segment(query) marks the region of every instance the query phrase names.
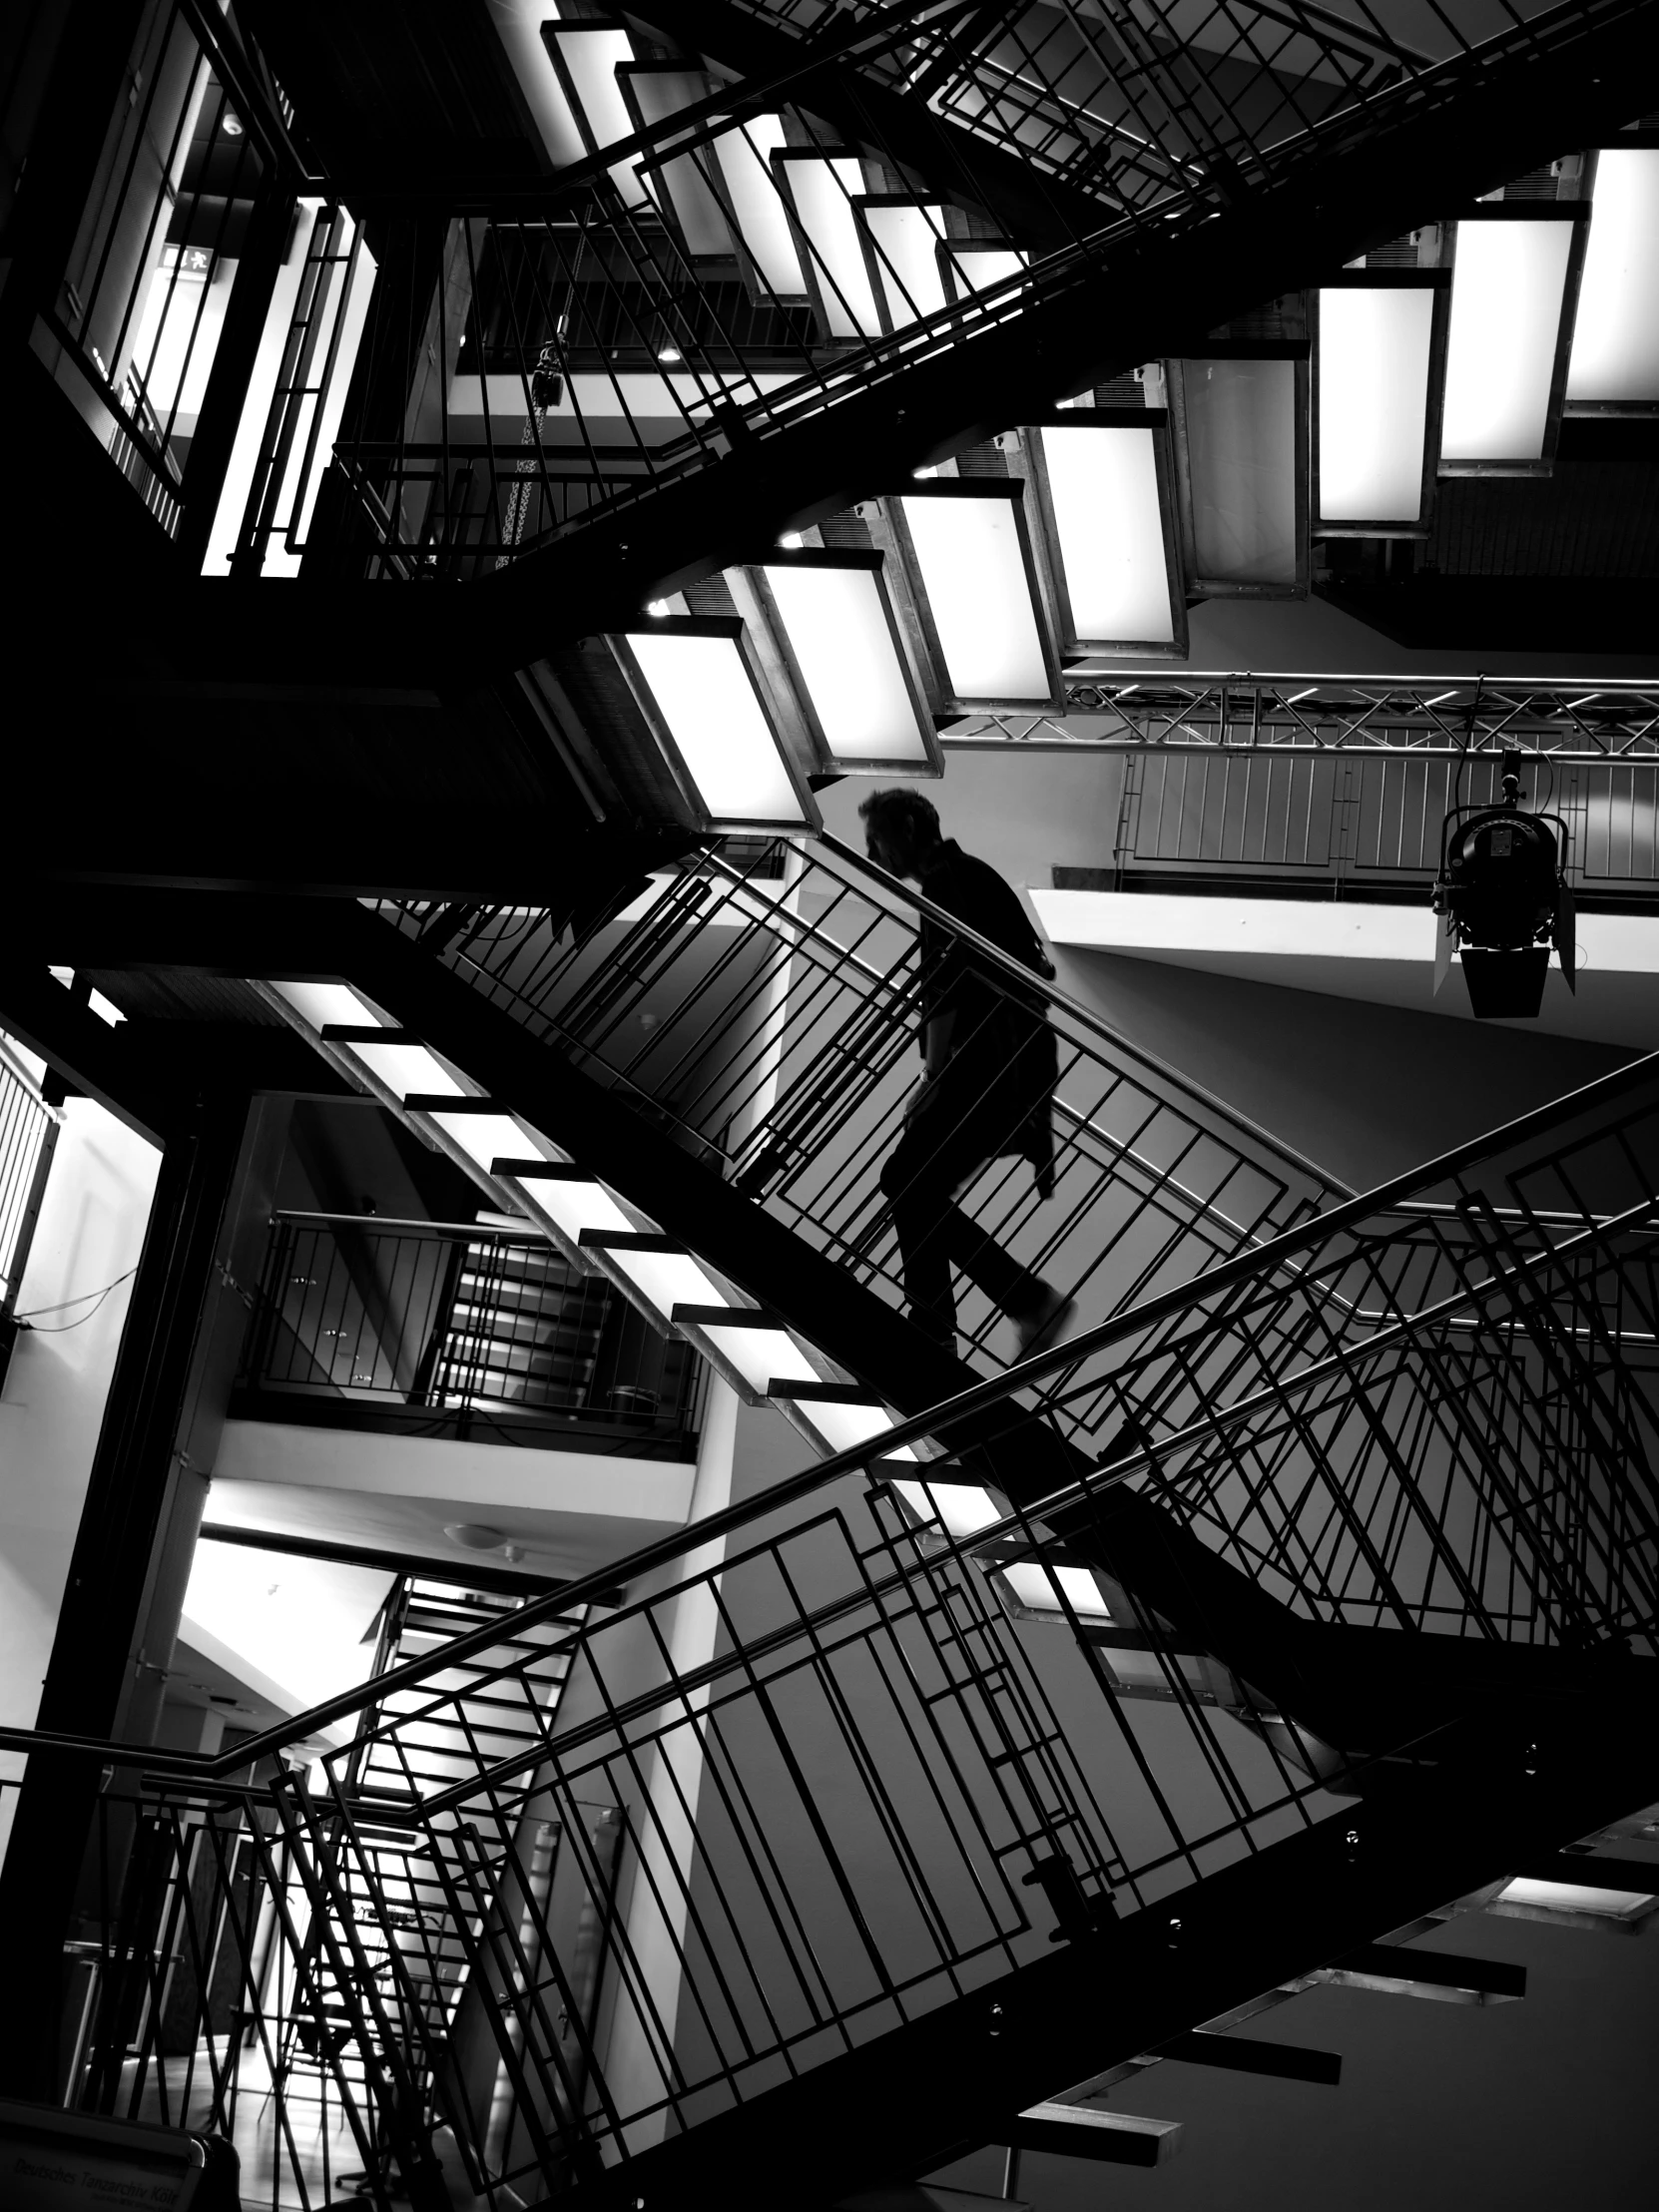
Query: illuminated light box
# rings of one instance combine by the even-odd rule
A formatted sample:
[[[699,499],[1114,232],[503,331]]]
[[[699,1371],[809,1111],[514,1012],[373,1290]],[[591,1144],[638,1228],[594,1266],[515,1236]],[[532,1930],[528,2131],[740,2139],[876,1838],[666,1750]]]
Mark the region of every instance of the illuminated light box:
[[[809,293],[784,192],[771,160],[786,145],[782,116],[770,114],[753,117],[713,141],[712,151],[718,166],[735,246],[748,282],[762,297],[800,298]]]
[[[803,776],[789,757],[738,619],[685,618],[656,621],[609,640],[638,704],[694,812],[709,829],[816,830],[822,825]]]
[[[903,648],[898,620],[885,582],[882,554],[805,548],[779,552],[757,568],[728,572],[728,583],[753,635],[768,637],[804,712],[812,746],[823,770],[843,773],[942,774],[942,758],[919,685]]]
[[[1602,149],[1595,155],[1589,225],[1572,337],[1565,396],[1570,412],[1659,412],[1659,148]]]
[[[832,338],[869,337],[878,334],[882,325],[853,203],[864,193],[863,162],[851,152],[825,155],[786,150],[773,156],[773,168],[783,185],[796,224],[799,255],[828,335]]]
[[[1583,203],[1514,202],[1486,205],[1447,228],[1455,235],[1439,474],[1547,474],[1551,468],[1564,391],[1572,289],[1576,286],[1588,210]]]
[[[688,256],[729,258],[734,247],[724,212],[709,182],[711,163],[708,146],[660,163],[639,163],[639,178],[674,230]],[[704,72],[678,64],[646,64],[621,67],[615,73],[632,120],[632,130],[644,132],[708,97],[712,86]]]
[[[942,1525],[948,1535],[957,1538],[974,1535],[998,1522],[1003,1515],[988,1491],[980,1487],[944,1481],[914,1481],[900,1479],[892,1481],[891,1488],[921,1523]]]
[[[542,38],[588,155],[592,155],[634,135],[638,128],[621,90],[617,72],[636,63],[631,35],[618,25],[596,22],[546,23],[541,25]],[[650,196],[630,163],[619,163],[608,172],[627,206],[636,208],[650,206]]]
[[[1021,1610],[1038,1617],[1067,1618],[1061,1596],[1080,1621],[1109,1622],[1112,1617],[1090,1571],[1081,1567],[1030,1562],[1007,1565],[999,1571]]]
[[[949,302],[938,252],[944,243],[943,205],[906,196],[865,196],[857,201],[854,212],[863,238],[872,289],[883,314],[883,325],[889,333],[941,309]]]
[[[1168,363],[1167,381],[1182,509],[1182,528],[1189,590],[1209,596],[1303,597],[1308,589],[1308,348],[1293,341],[1240,344]]]
[[[1186,609],[1178,546],[1176,496],[1167,414],[1164,410],[1069,408],[1020,432],[1033,474],[1065,655],[1094,651],[1181,656],[1187,651]]]
[[[909,584],[921,633],[936,668],[942,709],[947,712],[977,708],[1060,708],[1063,701],[1059,664],[1044,608],[1021,481],[988,478],[933,479],[881,504]]]
[[[947,291],[952,298],[965,298],[1025,274],[1029,257],[1011,246],[953,240],[939,249],[941,271]]]
[[[1317,291],[1313,367],[1314,404],[1313,527],[1329,534],[1426,534],[1438,449],[1438,394],[1442,385],[1449,273],[1414,271],[1350,272]]]

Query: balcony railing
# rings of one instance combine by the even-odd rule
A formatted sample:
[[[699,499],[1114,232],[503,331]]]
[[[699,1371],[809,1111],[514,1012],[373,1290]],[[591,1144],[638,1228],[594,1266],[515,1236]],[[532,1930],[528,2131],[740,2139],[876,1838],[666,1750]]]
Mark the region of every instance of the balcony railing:
[[[667,1456],[685,1456],[694,1448],[700,1365],[686,1344],[659,1336],[599,1278],[579,1274],[534,1233],[288,1213],[275,1218],[244,1354],[238,1405],[247,1412],[352,1425]]]

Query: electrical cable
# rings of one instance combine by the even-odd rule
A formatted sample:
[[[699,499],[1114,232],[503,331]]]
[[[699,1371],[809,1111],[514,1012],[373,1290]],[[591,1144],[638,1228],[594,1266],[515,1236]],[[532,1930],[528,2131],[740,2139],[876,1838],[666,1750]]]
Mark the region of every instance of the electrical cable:
[[[100,1290],[13,1316],[16,1324],[33,1326],[34,1316],[64,1311],[74,1306],[93,1301],[88,1312],[72,1323],[35,1331],[35,1333],[64,1333],[80,1326],[93,1317],[113,1290],[137,1273],[136,1265]]]

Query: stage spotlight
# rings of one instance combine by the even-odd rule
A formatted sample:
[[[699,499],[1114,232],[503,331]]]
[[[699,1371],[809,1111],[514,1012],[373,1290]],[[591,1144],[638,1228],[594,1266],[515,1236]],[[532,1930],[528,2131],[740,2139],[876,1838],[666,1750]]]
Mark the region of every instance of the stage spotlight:
[[[1436,941],[1434,990],[1437,994],[1449,970],[1453,951],[1458,953],[1476,1018],[1535,1018],[1539,1012],[1552,943],[1569,989],[1574,990],[1574,904],[1564,875],[1568,830],[1559,816],[1520,812],[1518,756],[1504,759],[1503,801],[1496,807],[1458,809],[1448,814],[1442,829],[1440,867],[1431,904],[1441,919]]]

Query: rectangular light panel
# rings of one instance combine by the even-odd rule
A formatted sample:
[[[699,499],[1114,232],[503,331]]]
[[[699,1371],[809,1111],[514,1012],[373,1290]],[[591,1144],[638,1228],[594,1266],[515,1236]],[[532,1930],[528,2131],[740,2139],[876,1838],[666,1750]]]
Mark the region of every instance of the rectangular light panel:
[[[899,500],[943,658],[948,688],[955,698],[966,701],[1044,702],[1050,698],[1051,682],[1044,655],[1040,618],[1024,559],[1012,500],[1002,498],[962,499],[906,495]]]
[[[958,292],[963,295],[986,289],[1021,275],[1028,265],[1026,255],[1011,248],[975,247],[969,243],[955,242],[948,249],[948,258]]]
[[[813,251],[815,280],[823,302],[829,334],[837,337],[874,335],[880,329],[879,321],[851,199],[863,194],[862,164],[857,157],[824,157],[787,160],[786,170],[799,224]]]
[[[742,245],[765,288],[782,297],[799,297],[809,292],[783,198],[770,158],[786,144],[782,116],[760,115],[714,141],[713,149]]]
[[[1634,404],[1659,404],[1659,149],[1603,150],[1597,154],[1589,232],[1576,313],[1566,388],[1568,401]]]
[[[618,65],[631,65],[636,59],[630,34],[624,29],[598,24],[548,26],[569,80],[570,87],[597,149],[604,149],[634,135],[635,127],[616,77]],[[646,190],[630,165],[621,163],[608,172],[628,206],[649,205]]]
[[[1293,361],[1204,358],[1185,361],[1183,374],[1197,574],[1205,579],[1263,585],[1295,585],[1298,567],[1296,395],[1296,365]]]
[[[874,252],[873,256],[890,325],[896,330],[947,304],[938,251],[943,238],[942,211],[937,207],[889,206],[865,204],[859,210]]]
[[[1371,288],[1324,288],[1319,295],[1319,358],[1318,469],[1320,520],[1416,522],[1420,514],[1434,294],[1428,287]]]
[[[810,819],[787,768],[736,639],[634,631],[626,638],[657,708],[712,822],[804,827]]]
[[[874,570],[818,568],[778,565],[763,569],[830,754],[838,762],[914,760],[920,766],[930,758],[887,612],[880,577]]]
[[[1441,461],[1528,461],[1542,458],[1573,227],[1565,221],[1460,221],[1454,258],[1441,444]]]
[[[1044,427],[1039,431],[1074,632],[1078,642],[1104,646],[1114,641],[1173,642],[1174,629],[1153,430],[1126,426]]]

